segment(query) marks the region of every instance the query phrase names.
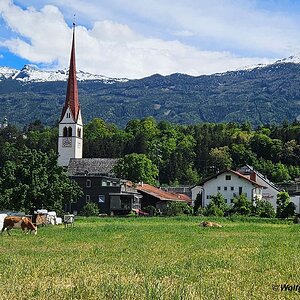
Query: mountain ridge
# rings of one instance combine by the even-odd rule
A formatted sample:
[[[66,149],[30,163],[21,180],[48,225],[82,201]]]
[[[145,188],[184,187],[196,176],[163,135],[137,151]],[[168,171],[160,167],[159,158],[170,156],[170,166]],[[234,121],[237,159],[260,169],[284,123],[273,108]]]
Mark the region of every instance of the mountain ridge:
[[[0,67],[0,81],[8,79],[17,80],[24,82],[42,82],[63,81],[67,81],[68,77],[69,71],[68,69],[61,69],[53,71],[41,70],[34,66],[26,64],[21,70],[19,70],[4,66],[5,67]],[[78,81],[91,80],[95,80],[102,81],[109,84],[116,82],[125,82],[130,79],[124,78],[111,78],[106,76],[93,74],[79,70],[77,73],[77,77]]]
[[[99,117],[123,127],[132,119],[152,116],[159,121],[166,120],[174,123],[189,124],[200,122],[241,122],[250,121],[253,125],[279,123],[285,120],[300,120],[300,64],[292,62],[290,57],[289,60],[275,62],[266,66],[258,66],[254,68],[227,72],[210,75],[194,76],[178,73],[165,76],[155,74],[145,78],[116,81],[111,81],[108,85],[106,80],[79,80],[79,96],[84,122],[89,122],[92,118]],[[25,81],[13,79],[13,76],[3,76],[0,85],[0,122],[6,115],[9,122],[19,126],[23,126],[37,119],[48,125],[54,125],[59,117],[65,98],[67,81]]]

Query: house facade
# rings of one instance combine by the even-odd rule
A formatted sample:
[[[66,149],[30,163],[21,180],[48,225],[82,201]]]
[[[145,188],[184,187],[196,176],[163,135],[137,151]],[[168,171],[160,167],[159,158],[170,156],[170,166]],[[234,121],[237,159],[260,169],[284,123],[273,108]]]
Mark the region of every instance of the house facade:
[[[280,188],[278,187],[263,175],[257,171],[251,166],[247,165],[246,165],[238,170],[238,172],[242,174],[248,178],[254,181],[263,186],[262,195],[262,199],[263,199],[271,203],[274,208],[275,210],[277,206],[276,202],[277,198],[277,194],[280,192]]]
[[[100,213],[112,215],[123,215],[128,213],[133,209],[140,209],[140,201],[141,195],[133,188],[127,187],[126,183],[119,178],[115,177],[112,170],[114,165],[117,163],[118,159],[96,158],[83,158],[81,159],[71,159],[68,167],[68,171],[70,178],[77,182],[78,185],[82,188],[83,194],[77,201],[66,205],[65,210],[76,214],[81,211],[86,204],[91,202],[97,204]]]
[[[241,174],[241,173],[231,170],[227,170],[218,173],[208,178],[198,185],[191,187],[193,206],[198,194],[201,198],[201,206],[204,207],[210,203],[211,196],[221,193],[225,200],[227,204],[232,204],[235,196],[243,194],[250,200],[253,201],[256,199],[262,199],[262,194],[263,186]]]

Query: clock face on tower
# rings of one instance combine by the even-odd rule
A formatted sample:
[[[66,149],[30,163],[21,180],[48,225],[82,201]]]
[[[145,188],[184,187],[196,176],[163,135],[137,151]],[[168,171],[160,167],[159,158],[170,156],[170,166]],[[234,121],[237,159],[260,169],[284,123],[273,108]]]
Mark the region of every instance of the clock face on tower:
[[[64,137],[62,140],[62,147],[72,147],[72,138],[70,137]]]

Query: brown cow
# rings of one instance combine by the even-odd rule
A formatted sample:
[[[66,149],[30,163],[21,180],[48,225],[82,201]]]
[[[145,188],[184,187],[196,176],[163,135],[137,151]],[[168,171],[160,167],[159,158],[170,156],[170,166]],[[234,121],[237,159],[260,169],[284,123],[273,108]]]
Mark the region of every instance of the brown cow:
[[[6,229],[9,236],[10,234],[10,232],[9,231],[14,228],[19,228],[23,230],[23,232],[28,234],[29,231],[35,235],[37,234],[37,227],[33,225],[29,218],[25,217],[10,216],[6,216],[4,220],[3,227],[1,233],[3,233]]]
[[[223,226],[219,224],[214,222],[208,221],[204,221],[202,222],[198,225],[205,227],[221,227]]]

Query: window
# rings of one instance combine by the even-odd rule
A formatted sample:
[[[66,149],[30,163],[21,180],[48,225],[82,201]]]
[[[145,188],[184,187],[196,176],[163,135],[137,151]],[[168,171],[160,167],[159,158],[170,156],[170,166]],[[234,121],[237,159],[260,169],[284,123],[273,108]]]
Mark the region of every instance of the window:
[[[239,187],[239,195],[243,194],[242,193],[243,188],[241,187]]]
[[[209,198],[212,196],[208,195],[206,197],[207,199],[211,199]]]
[[[70,126],[68,129],[68,136],[71,137],[72,135],[72,128]]]
[[[86,195],[86,202],[90,202],[90,195]]]
[[[102,180],[101,186],[102,185],[103,186],[107,186],[107,181],[106,180]]]
[[[225,202],[228,203],[228,199],[225,199]]]
[[[81,129],[79,127],[77,130],[77,137],[81,137]]]
[[[227,186],[224,186],[224,191],[227,191]]]
[[[234,191],[234,187],[232,185],[231,190],[232,191]]]
[[[225,178],[225,180],[231,180],[231,175],[226,175]]]
[[[234,199],[230,199],[230,202],[233,203],[234,201]]]
[[[220,191],[221,189],[221,187],[217,187],[217,190]]]
[[[105,195],[99,195],[98,198],[98,202],[101,203],[105,203]]]
[[[91,187],[91,181],[92,180],[88,179],[86,181],[86,187],[89,188]]]
[[[67,113],[66,116],[68,118],[70,118],[70,113]]]
[[[63,137],[67,137],[68,133],[68,131],[67,127],[64,127],[63,130]]]

